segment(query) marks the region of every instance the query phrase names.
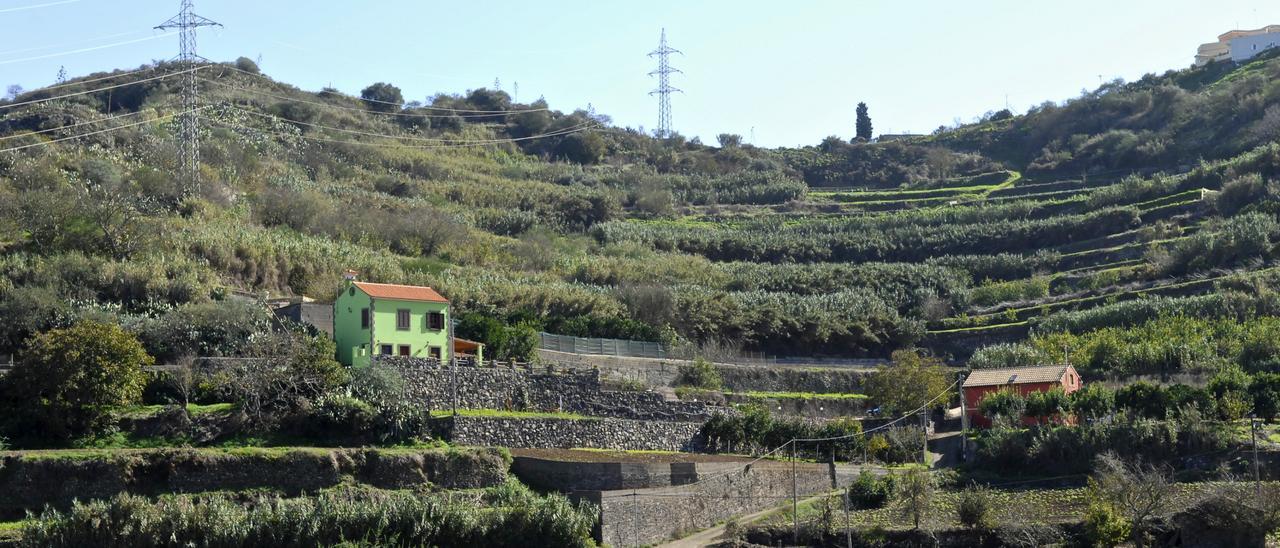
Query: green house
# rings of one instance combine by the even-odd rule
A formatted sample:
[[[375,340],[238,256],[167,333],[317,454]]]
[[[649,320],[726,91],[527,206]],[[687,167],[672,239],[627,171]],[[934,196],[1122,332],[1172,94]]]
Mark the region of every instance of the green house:
[[[360,282],[356,280],[354,272],[348,272],[344,286],[334,303],[334,337],[337,347],[337,361],[349,366],[368,366],[373,355],[387,355],[435,359],[447,361],[455,357],[457,346],[473,351],[479,358],[480,346],[469,341],[454,341],[450,327],[451,316],[448,300],[430,287]]]

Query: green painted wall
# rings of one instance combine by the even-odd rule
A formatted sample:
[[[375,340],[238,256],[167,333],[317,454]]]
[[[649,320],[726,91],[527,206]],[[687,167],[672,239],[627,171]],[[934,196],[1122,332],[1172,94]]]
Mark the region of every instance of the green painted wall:
[[[371,300],[368,295],[348,283],[335,301],[334,308],[334,336],[337,349],[337,360],[347,366],[367,366],[372,351],[370,329],[361,329],[361,310],[371,306]]]
[[[373,331],[372,336],[374,353],[378,352],[381,345],[390,344],[394,355],[399,355],[399,346],[409,344],[411,357],[430,358],[429,347],[436,347],[440,349],[442,360],[449,360],[448,329],[449,322],[448,305],[444,303],[382,299],[373,299]],[[428,329],[427,313],[437,311],[445,315],[442,329],[437,330]],[[410,313],[409,330],[397,330],[397,312],[401,309],[407,309]]]
[[[382,345],[389,344],[393,355],[399,355],[401,345],[408,345],[411,357],[428,358],[432,347],[439,347],[442,360],[451,360],[448,328],[450,317],[447,303],[377,299],[372,298],[349,282],[334,302],[334,333],[338,361],[348,366],[363,367],[369,365],[371,357],[379,352]],[[430,311],[444,313],[443,328],[438,330],[429,329],[427,315]],[[409,330],[397,330],[397,311],[406,308],[409,312]],[[361,328],[361,310],[365,308],[370,308],[370,329]]]

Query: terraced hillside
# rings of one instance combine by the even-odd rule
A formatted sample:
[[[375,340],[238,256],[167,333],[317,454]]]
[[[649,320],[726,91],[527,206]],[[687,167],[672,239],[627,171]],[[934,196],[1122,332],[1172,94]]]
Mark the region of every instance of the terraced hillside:
[[[1094,329],[1138,305],[1177,311],[1236,289],[1246,302],[1267,298],[1278,239],[1275,175],[1280,167],[1280,61],[1265,58],[1232,71],[1216,66],[1149,76],[1131,84],[1111,84],[1072,100],[903,142],[851,144],[832,137],[811,148],[767,150],[724,134],[718,147],[676,137],[659,141],[586,112],[561,113],[541,102],[518,104],[500,90],[438,96],[429,104],[392,105],[324,90],[314,94],[270,79],[244,63],[201,66],[203,162],[196,186],[173,176],[174,88],[180,67],[165,64],[83,78],[0,103],[0,311],[24,310],[24,320],[0,327],[0,354],[17,351],[30,334],[86,316],[109,316],[126,325],[205,321],[192,312],[237,291],[328,298],[344,268],[355,268],[367,279],[436,286],[464,312],[461,335],[483,338],[494,334],[479,317],[503,327],[804,356],[885,357],[896,349],[918,345],[962,360],[979,347],[1086,322]],[[158,335],[147,350],[164,357],[177,355]],[[502,359],[520,351],[497,339],[488,341]],[[213,345],[204,351],[234,356],[243,349]],[[1265,302],[1244,315],[1271,313]]]

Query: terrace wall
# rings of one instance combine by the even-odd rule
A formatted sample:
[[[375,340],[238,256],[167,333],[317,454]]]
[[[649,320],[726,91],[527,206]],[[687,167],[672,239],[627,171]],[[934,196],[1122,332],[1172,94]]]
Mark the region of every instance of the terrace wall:
[[[377,361],[395,366],[403,373],[410,394],[432,410],[452,409],[455,391],[458,408],[550,411],[555,410],[592,416],[642,420],[676,421],[702,423],[717,410],[704,402],[667,401],[661,394],[649,392],[609,391],[602,389],[599,370],[558,370],[550,373],[545,369],[462,367],[442,367],[435,361],[397,357],[389,358],[381,357]]]
[[[668,451],[699,451],[705,447],[705,440],[701,434],[702,422],[678,422],[608,418],[520,418],[452,416],[433,420],[433,429],[437,435],[455,444],[461,445],[521,448],[587,448],[625,450]]]

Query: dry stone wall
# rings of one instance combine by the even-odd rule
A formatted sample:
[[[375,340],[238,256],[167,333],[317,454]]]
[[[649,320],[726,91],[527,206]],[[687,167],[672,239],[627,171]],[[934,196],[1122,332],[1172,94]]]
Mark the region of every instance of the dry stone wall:
[[[716,410],[703,402],[666,401],[661,394],[649,392],[609,391],[603,389],[598,370],[559,370],[549,373],[545,368],[525,369],[470,367],[442,367],[438,362],[413,358],[378,358],[379,363],[394,366],[401,371],[410,393],[430,409],[451,409],[455,392],[458,408],[544,411],[557,410],[591,416],[641,420],[705,422]]]
[[[293,495],[338,485],[348,478],[377,487],[399,489],[427,485],[449,488],[474,488],[495,486],[506,480],[509,465],[505,455],[495,450],[476,449],[450,450],[375,450],[309,449],[230,451],[212,449],[168,449],[155,450],[91,452],[73,457],[0,452],[0,518],[21,517],[25,511],[38,511],[46,505],[65,508],[74,500],[104,499],[125,492],[140,494],[189,493],[223,490],[265,489]]]
[[[625,450],[698,451],[704,448],[705,441],[701,434],[701,422],[677,422],[607,418],[518,418],[453,416],[434,420],[433,427],[437,435],[455,444],[519,448],[591,448]]]

